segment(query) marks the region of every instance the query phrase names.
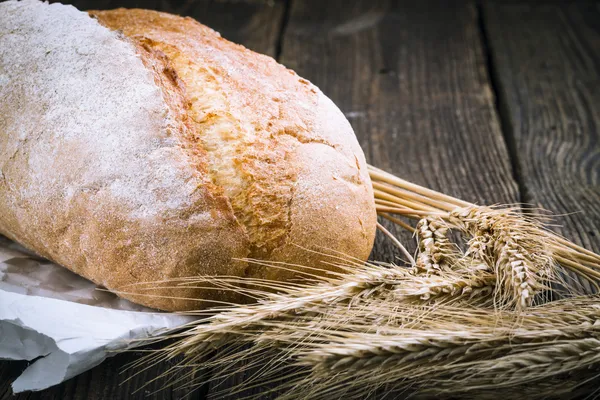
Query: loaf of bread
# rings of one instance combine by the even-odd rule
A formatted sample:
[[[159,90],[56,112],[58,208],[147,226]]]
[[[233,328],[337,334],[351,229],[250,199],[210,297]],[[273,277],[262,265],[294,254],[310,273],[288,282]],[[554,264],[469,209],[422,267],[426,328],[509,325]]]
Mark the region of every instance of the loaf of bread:
[[[201,309],[218,301],[245,301],[219,285],[181,286],[186,278],[228,276],[284,281],[302,277],[300,265],[328,269],[323,252],[334,251],[363,260],[368,257],[374,240],[376,217],[372,190],[363,153],[346,118],[316,86],[269,58],[230,42],[192,19],[146,10],[79,11],[71,6],[29,0],[0,2],[0,232],[41,255],[137,303],[163,310]],[[256,264],[248,259],[271,261],[272,266]]]

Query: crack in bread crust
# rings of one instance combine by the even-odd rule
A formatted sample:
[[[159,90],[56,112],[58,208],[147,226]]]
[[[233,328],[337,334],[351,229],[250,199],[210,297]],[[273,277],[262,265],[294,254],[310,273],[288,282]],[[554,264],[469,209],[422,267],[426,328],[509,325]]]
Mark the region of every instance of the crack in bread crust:
[[[373,242],[376,218],[373,197],[364,157],[348,122],[334,104],[313,85],[267,56],[260,55],[221,38],[219,34],[191,19],[152,11],[119,9],[108,11],[91,11],[101,24],[122,34],[163,60],[166,66],[160,74],[183,95],[182,117],[190,129],[181,139],[187,151],[196,153],[189,158],[194,160],[212,195],[225,202],[233,220],[245,236],[247,256],[260,260],[318,266],[327,256],[305,249],[326,248],[358,258],[367,259]],[[246,263],[242,274],[274,280],[297,279],[294,272]]]
[[[186,108],[192,133],[186,140],[204,156],[204,172],[218,190],[228,198],[238,221],[245,230],[251,244],[250,255],[265,258],[274,249],[285,243],[290,231],[290,205],[297,176],[294,167],[288,162],[288,156],[302,143],[317,142],[336,147],[320,138],[310,136],[311,120],[294,114],[290,124],[290,114],[305,112],[306,105],[290,112],[289,101],[285,101],[286,107],[280,107],[286,92],[299,90],[304,98],[310,98],[313,106],[316,102],[316,91],[308,82],[292,74],[287,87],[279,88],[279,97],[268,98],[252,89],[247,88],[248,98],[239,99],[226,95],[235,91],[226,88],[244,85],[240,71],[254,66],[247,64],[244,55],[248,50],[233,44],[229,45],[239,51],[223,62],[215,59],[214,47],[223,45],[222,40],[215,32],[195,22],[182,31],[171,25],[170,16],[157,13],[151,22],[146,18],[137,18],[134,10],[129,10],[128,18],[122,19],[117,10],[112,12],[92,12],[100,22],[109,28],[119,30],[146,49],[165,56],[179,87],[184,88],[188,104]],[[267,125],[252,115],[257,108],[270,113]],[[244,102],[255,104],[252,112]],[[153,32],[159,25],[162,29],[158,35]],[[264,62],[271,63],[265,56]]]
[[[161,76],[172,77],[173,83],[180,91],[182,99],[176,99],[186,107],[178,107],[187,111],[188,135],[183,138],[188,151],[196,152],[203,156],[197,167],[212,184],[212,191],[223,195],[229,203],[238,222],[246,233],[251,244],[250,256],[267,255],[274,248],[282,244],[289,233],[289,214],[282,211],[291,201],[291,193],[296,177],[288,168],[284,168],[286,155],[295,148],[296,144],[273,136],[265,138],[251,127],[244,127],[242,122],[233,116],[228,101],[219,86],[218,78],[219,72],[215,70],[209,71],[181,54],[177,48],[145,37],[132,37],[146,49],[163,56],[165,64]],[[200,79],[190,77],[205,77]]]

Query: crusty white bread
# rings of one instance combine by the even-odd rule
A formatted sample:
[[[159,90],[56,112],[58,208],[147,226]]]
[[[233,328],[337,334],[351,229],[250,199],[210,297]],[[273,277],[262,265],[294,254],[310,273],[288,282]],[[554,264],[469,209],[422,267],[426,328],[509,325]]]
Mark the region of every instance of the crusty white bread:
[[[0,3],[0,232],[42,255],[135,302],[162,310],[184,310],[204,308],[212,301],[243,301],[231,292],[207,288],[182,288],[167,282],[190,276],[232,276],[279,280],[297,279],[297,274],[282,268],[262,267],[242,259],[250,258],[327,268],[322,255],[310,250],[328,249],[366,260],[374,239],[376,217],[371,186],[363,154],[350,126],[340,111],[318,88],[271,59],[232,43],[192,19],[145,10],[92,11],[89,15],[71,7],[29,0]]]

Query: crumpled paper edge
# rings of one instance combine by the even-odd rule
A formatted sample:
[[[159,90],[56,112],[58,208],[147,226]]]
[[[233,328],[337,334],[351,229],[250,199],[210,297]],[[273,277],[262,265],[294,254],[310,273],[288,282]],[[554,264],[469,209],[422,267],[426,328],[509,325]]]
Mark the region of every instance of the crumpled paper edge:
[[[30,390],[42,390],[58,384],[98,365],[115,351],[135,347],[144,343],[129,339],[141,339],[157,335],[170,329],[178,328],[195,319],[195,317],[173,314],[125,311],[85,305],[54,299],[9,292],[0,291],[0,359],[11,360],[35,360],[12,384],[13,393],[18,393]]]

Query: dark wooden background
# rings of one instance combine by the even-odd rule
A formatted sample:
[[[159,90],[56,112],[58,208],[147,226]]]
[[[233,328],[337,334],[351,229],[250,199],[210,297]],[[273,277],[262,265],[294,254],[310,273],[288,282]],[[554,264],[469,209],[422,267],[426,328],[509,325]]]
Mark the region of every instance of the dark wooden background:
[[[341,108],[353,126],[369,162],[412,181],[479,204],[513,203],[520,202],[540,206],[559,214],[557,231],[596,252],[600,251],[600,2],[594,1],[464,1],[238,0],[97,0],[73,1],[79,9],[129,7],[144,7],[190,16],[221,32],[224,37],[274,57],[320,87]],[[166,362],[123,384],[130,372],[121,373],[123,365],[139,356],[134,353],[116,356],[99,366],[63,384],[44,391],[13,396],[9,384],[27,364],[0,362],[0,399],[171,399],[178,398],[203,399],[217,389],[207,384],[191,394],[168,390],[151,394],[165,383],[160,378],[145,390],[133,394],[134,390],[171,367]],[[400,254],[379,236],[372,258],[391,261]],[[239,378],[223,383],[230,386]],[[401,232],[406,242],[411,237]]]

